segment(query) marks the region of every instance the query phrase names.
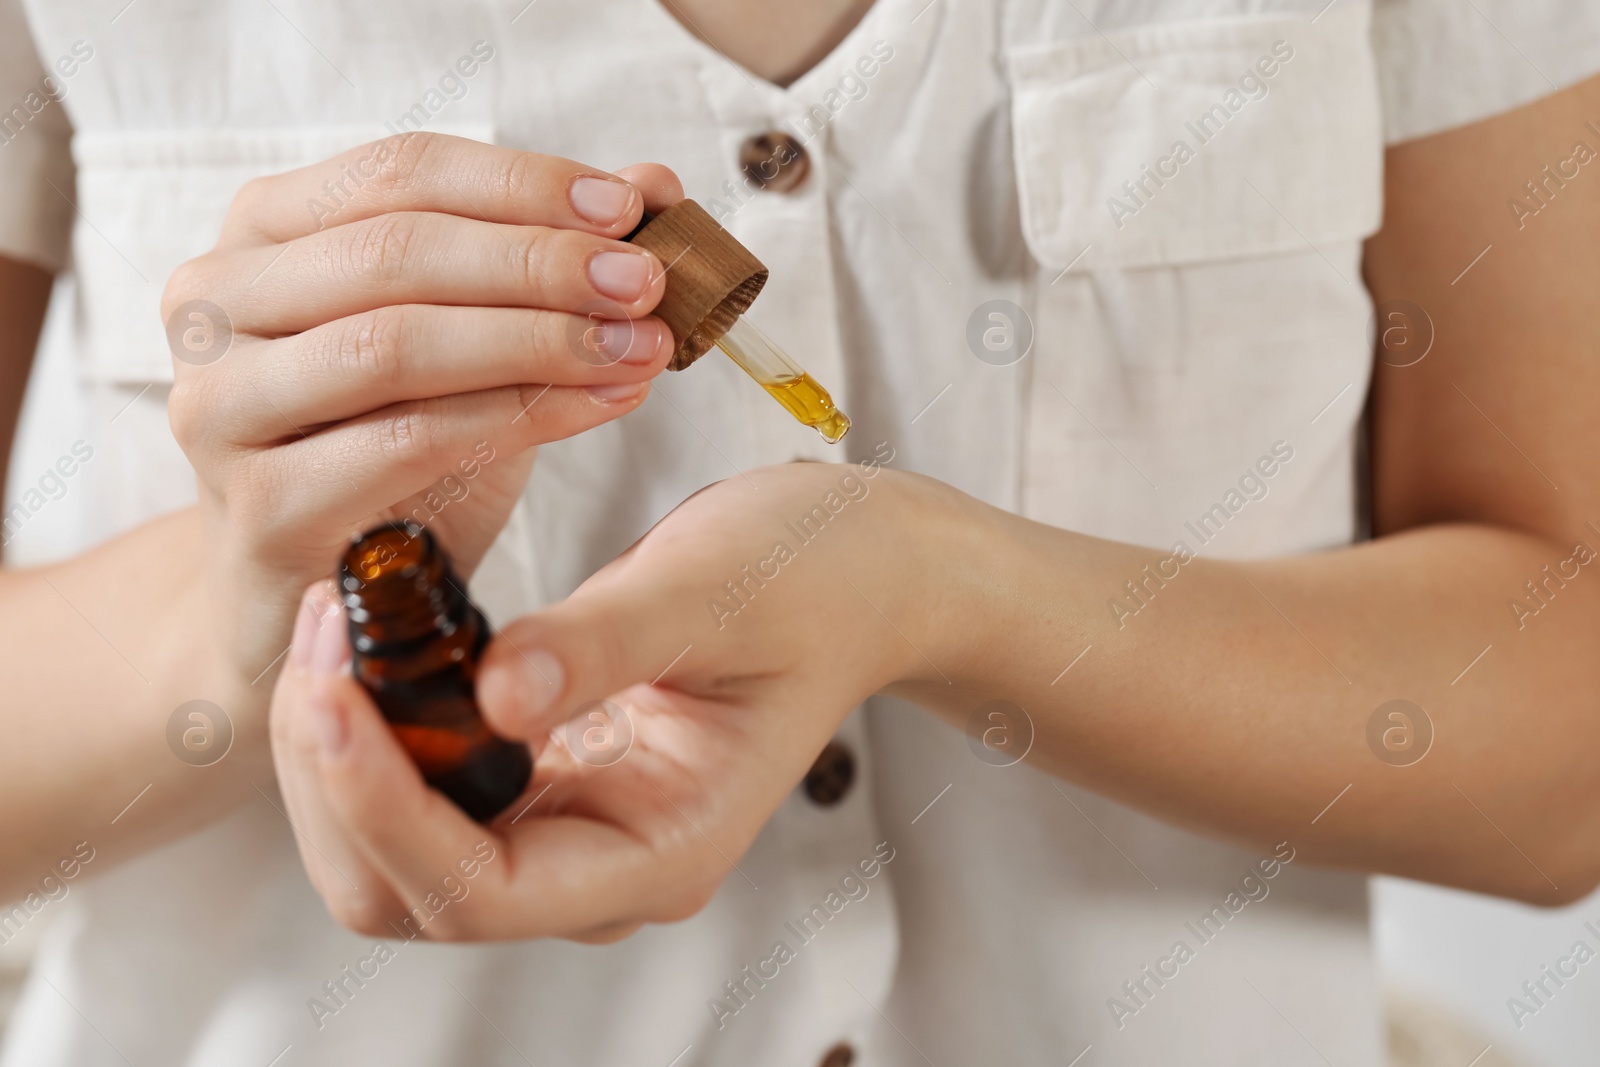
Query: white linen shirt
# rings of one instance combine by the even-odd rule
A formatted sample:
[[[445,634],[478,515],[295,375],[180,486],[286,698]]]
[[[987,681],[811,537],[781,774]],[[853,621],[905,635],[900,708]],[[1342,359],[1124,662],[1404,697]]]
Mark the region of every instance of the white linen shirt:
[[[156,303],[169,271],[210,247],[238,185],[383,136],[420,107],[427,127],[610,167],[661,160],[771,268],[751,317],[833,391],[857,428],[836,448],[795,424],[723,359],[663,379],[638,413],[543,451],[522,501],[473,588],[500,622],[566,594],[696,488],[760,464],[873,454],[1039,520],[1097,536],[1230,558],[1343,546],[1356,536],[1355,440],[1371,362],[1360,243],[1379,226],[1383,146],[1505,110],[1593,72],[1600,52],[1594,16],[1579,4],[1428,0],[880,0],[830,56],[786,89],[767,84],[718,55],[652,0],[357,4],[350,0],[0,0],[0,107],[24,106],[0,145],[0,252],[74,271],[70,339],[94,450],[75,550],[193,500],[192,474],[165,425],[170,358]],[[73,886],[5,1039],[4,1067],[509,1064],[811,1067],[843,1041],[862,1065],[1378,1064],[1384,1058],[1365,878],[1288,864],[1247,882],[1264,858],[1173,827],[1030,769],[978,760],[965,737],[911,706],[874,699],[839,731],[859,769],[840,804],[821,808],[797,789],[702,914],[603,948],[548,941],[462,946],[395,942],[380,965],[372,941],[337,927],[307,883],[273,789],[193,835]],[[812,170],[792,194],[741,189],[740,143],[771,129],[803,140]],[[884,841],[894,857],[812,940],[788,930]],[[770,981],[728,991],[782,939],[796,954]],[[1234,507],[1242,476],[1276,455],[1267,495]],[[982,347],[991,328],[1032,339],[1018,359]],[[1220,503],[1231,518],[1201,544],[1190,526]],[[61,101],[26,103],[49,69]],[[1221,907],[1227,928],[1208,938],[1194,928]],[[1041,675],[1055,677],[1080,650],[1064,647]],[[994,320],[986,302],[1007,301],[1027,314]],[[481,59],[470,79],[451,72],[469,54]]]

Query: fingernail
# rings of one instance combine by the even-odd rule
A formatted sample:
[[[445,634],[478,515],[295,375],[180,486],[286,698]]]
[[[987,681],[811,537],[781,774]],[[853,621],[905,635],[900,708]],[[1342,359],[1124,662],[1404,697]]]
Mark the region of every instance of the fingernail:
[[[326,605],[318,621],[318,628],[315,636],[310,665],[313,674],[320,675],[338,674],[347,657],[348,646],[343,613],[332,605]]]
[[[550,653],[540,650],[535,650],[524,654],[515,660],[522,679],[522,702],[530,718],[540,716],[550,709],[562,693],[564,681],[564,670],[560,662]]]
[[[289,657],[291,665],[300,669],[306,668],[310,663],[317,629],[317,604],[320,598],[314,593],[308,593],[302,600],[294,625]]]
[[[614,360],[629,364],[638,365],[648,364],[655,359],[660,340],[660,331],[653,321],[622,320],[603,322],[597,329],[596,338],[599,350]]]
[[[336,754],[343,749],[348,738],[348,725],[343,707],[326,693],[313,690],[308,699],[308,710],[312,730],[320,747],[325,754]]]
[[[608,226],[620,220],[632,205],[635,194],[633,187],[621,181],[589,176],[579,176],[569,187],[569,200],[575,212],[586,220],[599,225]]]
[[[626,384],[596,385],[588,387],[591,394],[600,400],[613,403],[629,400],[638,395],[645,387],[645,383],[630,383]]]
[[[591,256],[588,268],[589,277],[594,288],[602,294],[618,301],[631,302],[639,298],[649,285],[653,269],[649,256],[637,253],[603,251]]]

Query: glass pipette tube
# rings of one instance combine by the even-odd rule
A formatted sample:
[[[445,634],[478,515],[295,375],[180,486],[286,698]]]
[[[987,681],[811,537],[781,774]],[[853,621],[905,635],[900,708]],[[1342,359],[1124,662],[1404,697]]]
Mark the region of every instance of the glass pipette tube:
[[[800,422],[815,429],[829,443],[837,443],[851,427],[850,419],[837,409],[830,395],[810,375],[797,365],[770,339],[745,319],[740,318],[715,344],[780,403]]]

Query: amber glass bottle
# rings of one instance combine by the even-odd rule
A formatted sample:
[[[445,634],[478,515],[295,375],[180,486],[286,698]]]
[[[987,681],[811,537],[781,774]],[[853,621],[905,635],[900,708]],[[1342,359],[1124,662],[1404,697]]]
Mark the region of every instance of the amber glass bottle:
[[[354,676],[365,686],[429,785],[445,794],[475,820],[484,823],[509,806],[526,788],[533,768],[528,748],[493,735],[479,713],[473,696],[477,663],[490,637],[487,621],[465,594],[443,551],[426,530],[393,522],[358,537],[344,555],[339,573],[340,592],[347,611]]]

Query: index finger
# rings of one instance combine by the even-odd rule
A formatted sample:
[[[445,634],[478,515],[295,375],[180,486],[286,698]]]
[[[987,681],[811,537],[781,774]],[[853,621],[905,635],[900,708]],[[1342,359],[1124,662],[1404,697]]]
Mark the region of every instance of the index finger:
[[[563,158],[522,151],[431,132],[413,132],[376,140],[310,166],[250,181],[237,194],[224,224],[219,245],[279,244],[328,228],[395,211],[434,211],[501,223],[576,229],[607,237],[622,237],[635,226],[647,204],[639,189],[616,175]]]

